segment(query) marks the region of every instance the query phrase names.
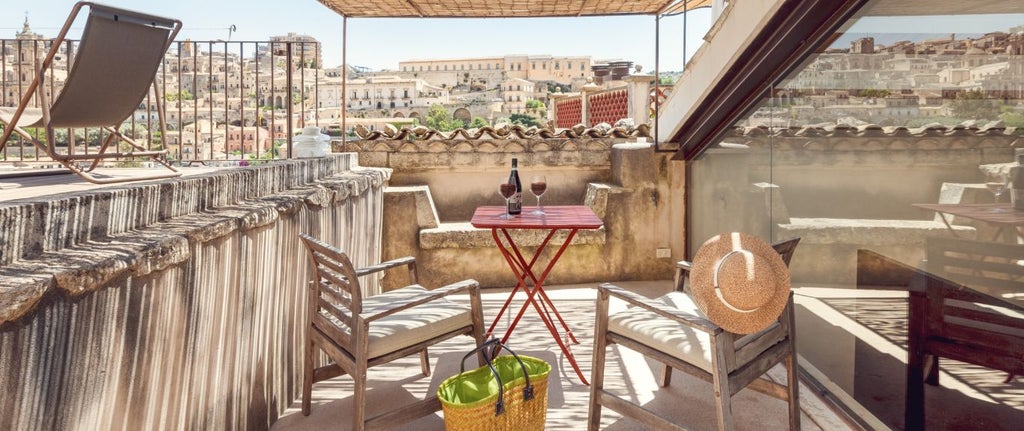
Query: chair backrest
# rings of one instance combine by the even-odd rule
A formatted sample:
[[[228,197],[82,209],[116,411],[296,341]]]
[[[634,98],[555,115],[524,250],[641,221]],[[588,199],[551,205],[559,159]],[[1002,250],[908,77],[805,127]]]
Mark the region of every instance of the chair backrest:
[[[933,237],[927,239],[927,271],[945,279],[954,282],[991,297],[992,302],[983,297],[978,301],[1000,305],[1020,306],[1022,302],[1019,298],[1024,292],[1024,245],[954,238]]]
[[[179,21],[93,4],[67,79],[60,94],[52,103],[50,115],[53,127],[89,127],[118,125],[131,115],[146,96],[166,51],[180,27]]]
[[[311,294],[309,311],[312,318],[323,312],[328,313],[352,328],[351,317],[362,312],[362,295],[355,269],[347,255],[338,249],[306,234],[299,234],[312,261],[315,274]]]
[[[780,255],[784,263],[788,267],[797,246],[801,239],[800,236],[772,244],[773,249]]]

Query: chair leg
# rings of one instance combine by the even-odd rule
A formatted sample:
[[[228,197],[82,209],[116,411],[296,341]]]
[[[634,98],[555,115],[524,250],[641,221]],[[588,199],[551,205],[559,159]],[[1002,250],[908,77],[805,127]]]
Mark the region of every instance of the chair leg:
[[[356,365],[356,369],[352,376],[354,380],[353,397],[353,431],[363,431],[365,428],[365,415],[367,376],[367,366],[365,361]]]
[[[908,360],[906,384],[905,419],[904,428],[909,431],[924,429],[924,381],[925,377],[923,359],[911,350]]]
[[[714,389],[718,427],[718,431],[730,431],[734,429],[731,411],[731,395],[728,378],[729,375],[725,365],[726,361],[725,357],[726,343],[725,337],[715,337],[712,346],[712,367],[714,372],[712,374],[712,381]]]
[[[603,391],[603,383],[607,343],[606,339],[609,296],[607,292],[599,289],[596,304],[596,313],[595,334],[592,359],[592,369],[588,427],[588,431],[597,431],[600,427],[602,405],[600,403],[601,392]]]
[[[924,360],[926,372],[925,382],[933,386],[939,386],[939,357],[936,355],[926,355]]]
[[[311,339],[306,342],[304,357],[304,370],[302,392],[302,414],[307,417],[311,412],[311,390],[313,382],[314,369],[313,364],[314,343]]]
[[[790,430],[797,431],[800,429],[800,419],[799,386],[798,367],[795,349],[793,349],[786,360],[787,375]]]
[[[663,364],[663,371],[661,379],[661,387],[668,387],[671,381],[672,369],[668,364]]]
[[[425,377],[429,377],[431,373],[429,361],[429,355],[428,351],[425,347],[424,349],[420,354],[421,364],[421,368],[422,372]]]

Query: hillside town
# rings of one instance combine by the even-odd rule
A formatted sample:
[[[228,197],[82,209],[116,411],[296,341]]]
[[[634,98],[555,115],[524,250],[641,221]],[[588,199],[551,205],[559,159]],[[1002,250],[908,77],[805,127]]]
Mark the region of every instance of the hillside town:
[[[325,67],[320,42],[310,36],[292,33],[269,37],[266,43],[232,43],[221,41],[177,41],[166,53],[165,67],[158,77],[166,100],[167,150],[174,159],[223,158],[245,154],[265,155],[307,125],[316,125],[340,137],[343,111],[347,113],[345,125],[351,137],[355,128],[410,127],[424,123],[433,106],[441,106],[450,124],[467,128],[513,122],[528,125],[555,125],[551,95],[576,93],[588,83],[607,89],[625,85],[622,78],[631,74],[634,62],[623,60],[595,60],[588,56],[512,55],[451,59],[412,59],[400,61],[396,69],[376,71],[358,67]],[[1024,27],[973,37],[952,35],[936,39],[878,44],[870,37],[853,40],[848,48],[835,46],[819,56],[795,78],[775,89],[772,106],[764,106],[748,119],[749,126],[796,127],[812,124],[833,124],[920,127],[947,117],[996,122],[1004,112],[1023,115],[1021,106],[1003,106],[1001,100],[1020,100],[1024,94],[1024,66],[1019,59],[1024,47]],[[3,44],[2,106],[15,106],[32,79],[34,66],[46,53],[48,37],[32,31],[27,17],[22,30]],[[135,113],[134,123],[154,131],[158,106],[152,98]],[[49,88],[59,88],[67,75],[66,47],[55,60]],[[948,102],[965,96],[975,101],[958,105]]]

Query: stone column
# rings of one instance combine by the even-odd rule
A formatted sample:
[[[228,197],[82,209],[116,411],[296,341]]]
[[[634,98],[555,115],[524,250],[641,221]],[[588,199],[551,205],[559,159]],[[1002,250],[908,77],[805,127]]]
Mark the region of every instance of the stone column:
[[[628,93],[629,97],[628,116],[633,119],[635,126],[650,123],[649,101],[649,97],[654,77],[653,75],[631,75],[623,78],[628,84]]]
[[[583,86],[581,90],[581,123],[587,128],[591,127],[589,123],[589,96],[593,93],[602,90],[601,86],[593,83],[592,78],[588,78],[588,83]]]

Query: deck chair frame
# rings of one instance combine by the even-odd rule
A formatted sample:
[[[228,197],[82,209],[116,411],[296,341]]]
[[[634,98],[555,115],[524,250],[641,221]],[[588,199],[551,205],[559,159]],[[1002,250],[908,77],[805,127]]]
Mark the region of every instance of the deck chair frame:
[[[125,117],[114,120],[112,124],[67,125],[55,124],[51,114],[55,107],[49,101],[45,90],[39,90],[46,81],[46,74],[64,42],[71,27],[84,7],[89,7],[89,19],[107,19],[122,25],[144,26],[166,30],[167,34],[160,56],[165,53],[182,27],[181,21],[98,4],[91,2],[77,2],[59,33],[53,41],[42,63],[36,65],[35,77],[22,96],[18,106],[8,121],[3,121],[4,129],[0,141],[0,152],[4,149],[9,138],[15,133],[31,142],[53,160],[60,163],[71,171],[89,182],[101,184],[168,178],[182,175],[166,159],[166,150],[150,151],[119,131],[118,127],[130,116],[130,111]],[[97,152],[92,154],[74,154],[71,144],[66,155],[57,152],[54,135],[54,128],[93,127],[104,130],[108,135]],[[113,158],[131,158],[147,157],[171,171],[154,175],[108,178],[100,178],[89,173],[97,167],[102,159]],[[30,104],[33,96],[37,96],[42,112],[42,118],[30,124],[18,125]],[[155,97],[159,119],[161,136],[166,136],[166,125],[163,106],[159,97]],[[130,145],[133,150],[129,152],[106,151],[115,138]],[[46,132],[46,143],[41,142],[23,127],[42,126]],[[56,105],[67,91],[78,62],[77,58],[69,73],[68,80],[60,95],[54,98]],[[78,48],[81,53],[90,35],[90,27],[88,23]],[[154,76],[150,87],[156,96],[160,94]],[[142,102],[145,94],[134,105]]]

